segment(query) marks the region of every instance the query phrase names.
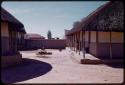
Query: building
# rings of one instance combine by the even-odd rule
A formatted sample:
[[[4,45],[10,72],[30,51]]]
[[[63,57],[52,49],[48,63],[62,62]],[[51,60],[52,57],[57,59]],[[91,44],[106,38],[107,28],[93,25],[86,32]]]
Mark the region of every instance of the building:
[[[67,35],[68,39],[69,47],[73,50],[80,53],[82,50],[84,55],[85,51],[101,59],[123,59],[123,54],[124,48],[123,42],[124,44],[124,34],[123,29],[124,29],[123,25],[124,21],[123,22],[124,17],[124,13],[123,2],[117,1],[113,1],[115,2],[108,2],[105,4],[101,6],[96,10],[90,14],[81,21],[76,23],[77,25],[78,26],[73,26],[73,28],[69,31]]]
[[[24,35],[27,33],[25,32],[18,32],[17,35],[17,50],[24,50],[25,48],[25,44]]]
[[[43,47],[46,49],[65,49],[66,45],[66,40],[64,39],[44,39],[46,40],[42,40]]]
[[[66,46],[68,46],[68,39],[66,35],[67,35],[70,30],[65,29],[64,32],[65,30],[65,34],[64,38],[66,41]]]
[[[20,63],[22,59],[20,53],[16,50],[18,49],[18,45],[21,45],[19,44],[18,44],[17,39],[19,39],[18,35],[18,34],[22,34],[22,36],[26,33],[24,27],[25,26],[12,15],[4,9],[2,7],[1,9],[1,55],[2,53],[1,57],[1,61],[2,67],[6,67]],[[22,41],[23,38],[20,39]]]
[[[32,33],[28,33],[26,34],[25,35],[25,39],[24,37],[25,41],[25,45],[26,49],[39,49],[43,47],[42,42],[43,38],[44,39],[46,38],[38,34]]]
[[[46,38],[38,34],[32,33],[27,33],[29,34],[25,34],[25,44],[26,50],[30,50],[43,49],[43,48],[46,49],[65,49],[66,45],[66,43],[64,39],[44,39]]]

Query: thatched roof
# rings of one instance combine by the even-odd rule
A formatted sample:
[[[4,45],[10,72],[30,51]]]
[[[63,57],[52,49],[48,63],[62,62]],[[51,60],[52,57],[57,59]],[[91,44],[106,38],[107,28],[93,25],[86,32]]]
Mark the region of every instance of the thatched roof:
[[[84,25],[85,30],[89,30],[92,31],[90,30],[99,31],[117,31],[115,32],[119,31],[123,31],[124,27],[123,29],[124,10],[123,3],[119,1],[114,1],[116,2],[109,2],[105,4],[101,7],[98,9],[97,9],[95,13],[92,14],[94,15],[90,15],[90,18],[89,16],[87,23],[86,21],[85,27]]]
[[[74,29],[74,28],[71,29],[68,34],[69,35],[74,34],[72,33],[77,32],[81,30],[86,30],[93,31],[91,30],[96,31],[117,31],[115,32],[119,31],[123,31],[123,26],[124,20],[123,22],[124,16],[124,10],[123,3],[119,1],[114,1],[116,2],[108,2],[105,4],[101,6],[91,13],[81,21],[81,23],[79,27]]]
[[[7,11],[1,7],[1,20],[7,22],[9,22],[9,25],[13,27],[13,28],[17,28],[15,29],[16,31],[25,32],[24,25],[12,15]]]

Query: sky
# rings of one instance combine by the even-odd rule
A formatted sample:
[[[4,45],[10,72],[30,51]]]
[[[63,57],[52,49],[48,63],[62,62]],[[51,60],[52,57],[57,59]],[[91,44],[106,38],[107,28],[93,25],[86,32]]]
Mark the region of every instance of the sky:
[[[102,5],[106,3],[108,1],[6,1],[2,2],[2,7],[5,9],[15,17],[21,22],[24,24],[25,29],[27,33],[34,33],[39,34],[47,38],[47,34],[48,30],[50,30],[53,38],[56,37],[63,38],[63,37],[65,34],[64,30],[67,29],[69,30],[72,29],[73,25],[74,22],[79,21],[80,21],[85,17]]]

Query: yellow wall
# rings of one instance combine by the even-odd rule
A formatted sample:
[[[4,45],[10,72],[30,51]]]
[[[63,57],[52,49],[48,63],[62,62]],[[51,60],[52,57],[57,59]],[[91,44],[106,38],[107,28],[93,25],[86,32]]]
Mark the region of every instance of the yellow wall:
[[[124,36],[123,32],[111,32],[112,36],[111,36],[113,44],[114,43],[123,43],[124,41]]]
[[[91,31],[90,34],[90,42],[96,42],[96,31]]]
[[[110,32],[98,32],[98,38],[99,42],[108,43],[106,42],[110,43]]]
[[[9,35],[8,27],[8,23],[6,22],[1,22],[1,36],[8,37]]]
[[[114,43],[123,43],[124,41],[123,36],[124,38],[123,32],[111,32],[111,42]],[[110,32],[99,32],[98,38],[99,36],[99,42],[106,43],[110,43]]]

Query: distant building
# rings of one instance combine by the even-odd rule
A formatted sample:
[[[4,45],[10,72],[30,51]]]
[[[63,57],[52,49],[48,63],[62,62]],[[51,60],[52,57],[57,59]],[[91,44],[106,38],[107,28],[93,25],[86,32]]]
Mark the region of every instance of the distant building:
[[[42,39],[42,44],[45,49],[65,49],[66,45],[66,43],[65,39],[44,39],[43,41]]]
[[[41,39],[45,39],[46,38],[42,36],[39,34],[32,33],[28,33],[24,35],[26,36],[23,38],[28,39],[37,40]]]
[[[65,49],[66,45],[66,44],[65,40],[56,38],[55,40],[55,38],[49,39],[44,39],[46,38],[38,34],[28,33],[29,34],[25,34],[25,44],[26,50],[30,50],[43,49],[43,48],[46,49]]]
[[[38,49],[43,47],[42,42],[43,38],[44,39],[46,38],[38,34],[32,33],[29,33],[25,34],[25,38],[24,36],[25,41],[25,45],[26,49]]]
[[[18,49],[19,49],[21,48],[17,46],[20,46],[18,45],[23,46],[22,41],[23,41],[23,37],[26,32],[25,33],[24,25],[19,21],[12,15],[8,12],[5,9],[1,8],[1,61],[2,67],[6,67],[14,65],[20,63],[22,59],[21,56],[20,52],[19,54],[17,50]]]

